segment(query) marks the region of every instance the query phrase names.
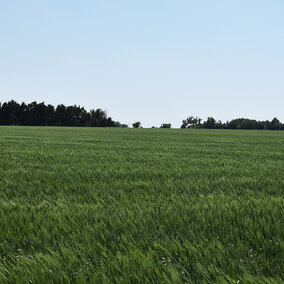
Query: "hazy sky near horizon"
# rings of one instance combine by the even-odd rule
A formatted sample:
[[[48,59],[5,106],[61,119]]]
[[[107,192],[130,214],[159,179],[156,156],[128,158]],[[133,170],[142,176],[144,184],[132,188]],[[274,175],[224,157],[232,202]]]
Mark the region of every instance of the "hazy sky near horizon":
[[[93,108],[103,108],[114,119],[127,124],[140,120],[144,127],[158,126],[169,121],[175,127],[179,127],[182,120],[189,115],[198,116],[205,119],[209,116],[224,121],[239,117],[255,118],[261,120],[271,119],[275,116],[284,122],[284,0],[203,0],[197,1],[183,0],[145,0],[141,1],[129,0],[76,0],[42,0],[8,1],[0,0],[0,102],[14,99],[20,102],[42,101],[55,105],[62,103],[68,105],[78,104],[89,110]]]

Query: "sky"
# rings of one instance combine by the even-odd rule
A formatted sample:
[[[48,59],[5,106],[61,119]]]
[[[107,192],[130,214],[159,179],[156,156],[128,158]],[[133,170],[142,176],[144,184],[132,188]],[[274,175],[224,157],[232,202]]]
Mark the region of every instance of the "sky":
[[[50,104],[81,105],[87,109],[100,108],[106,111],[114,120],[129,124],[140,120],[143,127],[159,126],[163,123],[171,123],[173,127],[180,127],[182,120],[191,115],[205,119],[210,116],[224,121],[242,117],[264,120],[277,118],[284,122],[284,0],[278,0],[142,0],[24,0],[0,0],[0,102],[4,102],[13,99],[19,102],[44,102]]]

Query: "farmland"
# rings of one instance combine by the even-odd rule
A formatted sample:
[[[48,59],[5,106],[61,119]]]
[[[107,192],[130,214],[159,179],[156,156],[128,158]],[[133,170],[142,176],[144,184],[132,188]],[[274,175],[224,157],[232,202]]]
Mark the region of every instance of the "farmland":
[[[72,282],[85,283],[215,283],[278,283],[284,281],[284,131],[235,130],[137,129],[42,127],[0,127],[0,283],[19,283],[67,283]]]

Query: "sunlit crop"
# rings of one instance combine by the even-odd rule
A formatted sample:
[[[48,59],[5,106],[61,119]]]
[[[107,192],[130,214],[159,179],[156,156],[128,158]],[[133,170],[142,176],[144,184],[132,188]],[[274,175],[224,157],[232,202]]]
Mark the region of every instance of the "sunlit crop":
[[[71,282],[86,283],[270,283],[280,283],[284,279],[284,133],[280,131],[139,129],[74,128],[30,127],[0,127],[0,283],[67,283]]]

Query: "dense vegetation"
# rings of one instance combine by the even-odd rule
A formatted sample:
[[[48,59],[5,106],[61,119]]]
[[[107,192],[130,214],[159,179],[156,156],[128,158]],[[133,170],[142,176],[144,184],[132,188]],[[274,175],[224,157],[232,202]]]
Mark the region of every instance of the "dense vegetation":
[[[276,117],[270,121],[266,120],[267,121],[259,121],[251,119],[243,118],[234,119],[223,124],[221,120],[217,121],[212,117],[208,117],[207,120],[202,123],[202,119],[197,117],[189,116],[187,119],[183,120],[181,127],[182,128],[196,128],[219,129],[252,129],[265,130],[263,129],[270,130],[284,130],[284,124],[279,121]]]
[[[62,104],[58,105],[55,109],[53,105],[42,103],[33,102],[29,104],[22,103],[20,104],[13,100],[0,104],[0,125],[13,125],[36,126],[81,126],[104,127],[126,127],[128,126],[112,120],[112,118],[107,116],[106,112],[100,109],[92,110],[88,112],[82,107],[74,105],[75,106],[66,106]]]
[[[67,283],[71,282],[86,283],[210,283],[282,283],[284,279],[284,201],[283,197],[284,181],[284,131],[196,130],[188,131],[181,129],[135,129],[93,128],[11,127],[1,126],[0,134],[0,283]]]
[[[82,107],[74,105],[75,106],[66,106],[61,104],[56,107],[49,104],[33,102],[29,104],[22,103],[20,104],[13,100],[0,104],[0,125],[12,125],[35,126],[79,126],[102,127],[120,127],[127,128],[128,126],[117,121],[113,121],[112,118],[107,116],[106,112],[100,109],[93,109],[88,112]],[[284,123],[281,123],[276,117],[271,121],[257,121],[252,119],[240,118],[222,123],[221,120],[217,121],[212,117],[208,117],[207,120],[202,123],[202,119],[197,117],[190,116],[182,121],[181,128],[197,128],[220,129],[256,129],[261,130],[265,129],[270,130],[284,130]],[[133,128],[142,128],[141,122],[137,121],[137,122],[132,123]],[[171,123],[163,123],[159,128],[171,128]]]

